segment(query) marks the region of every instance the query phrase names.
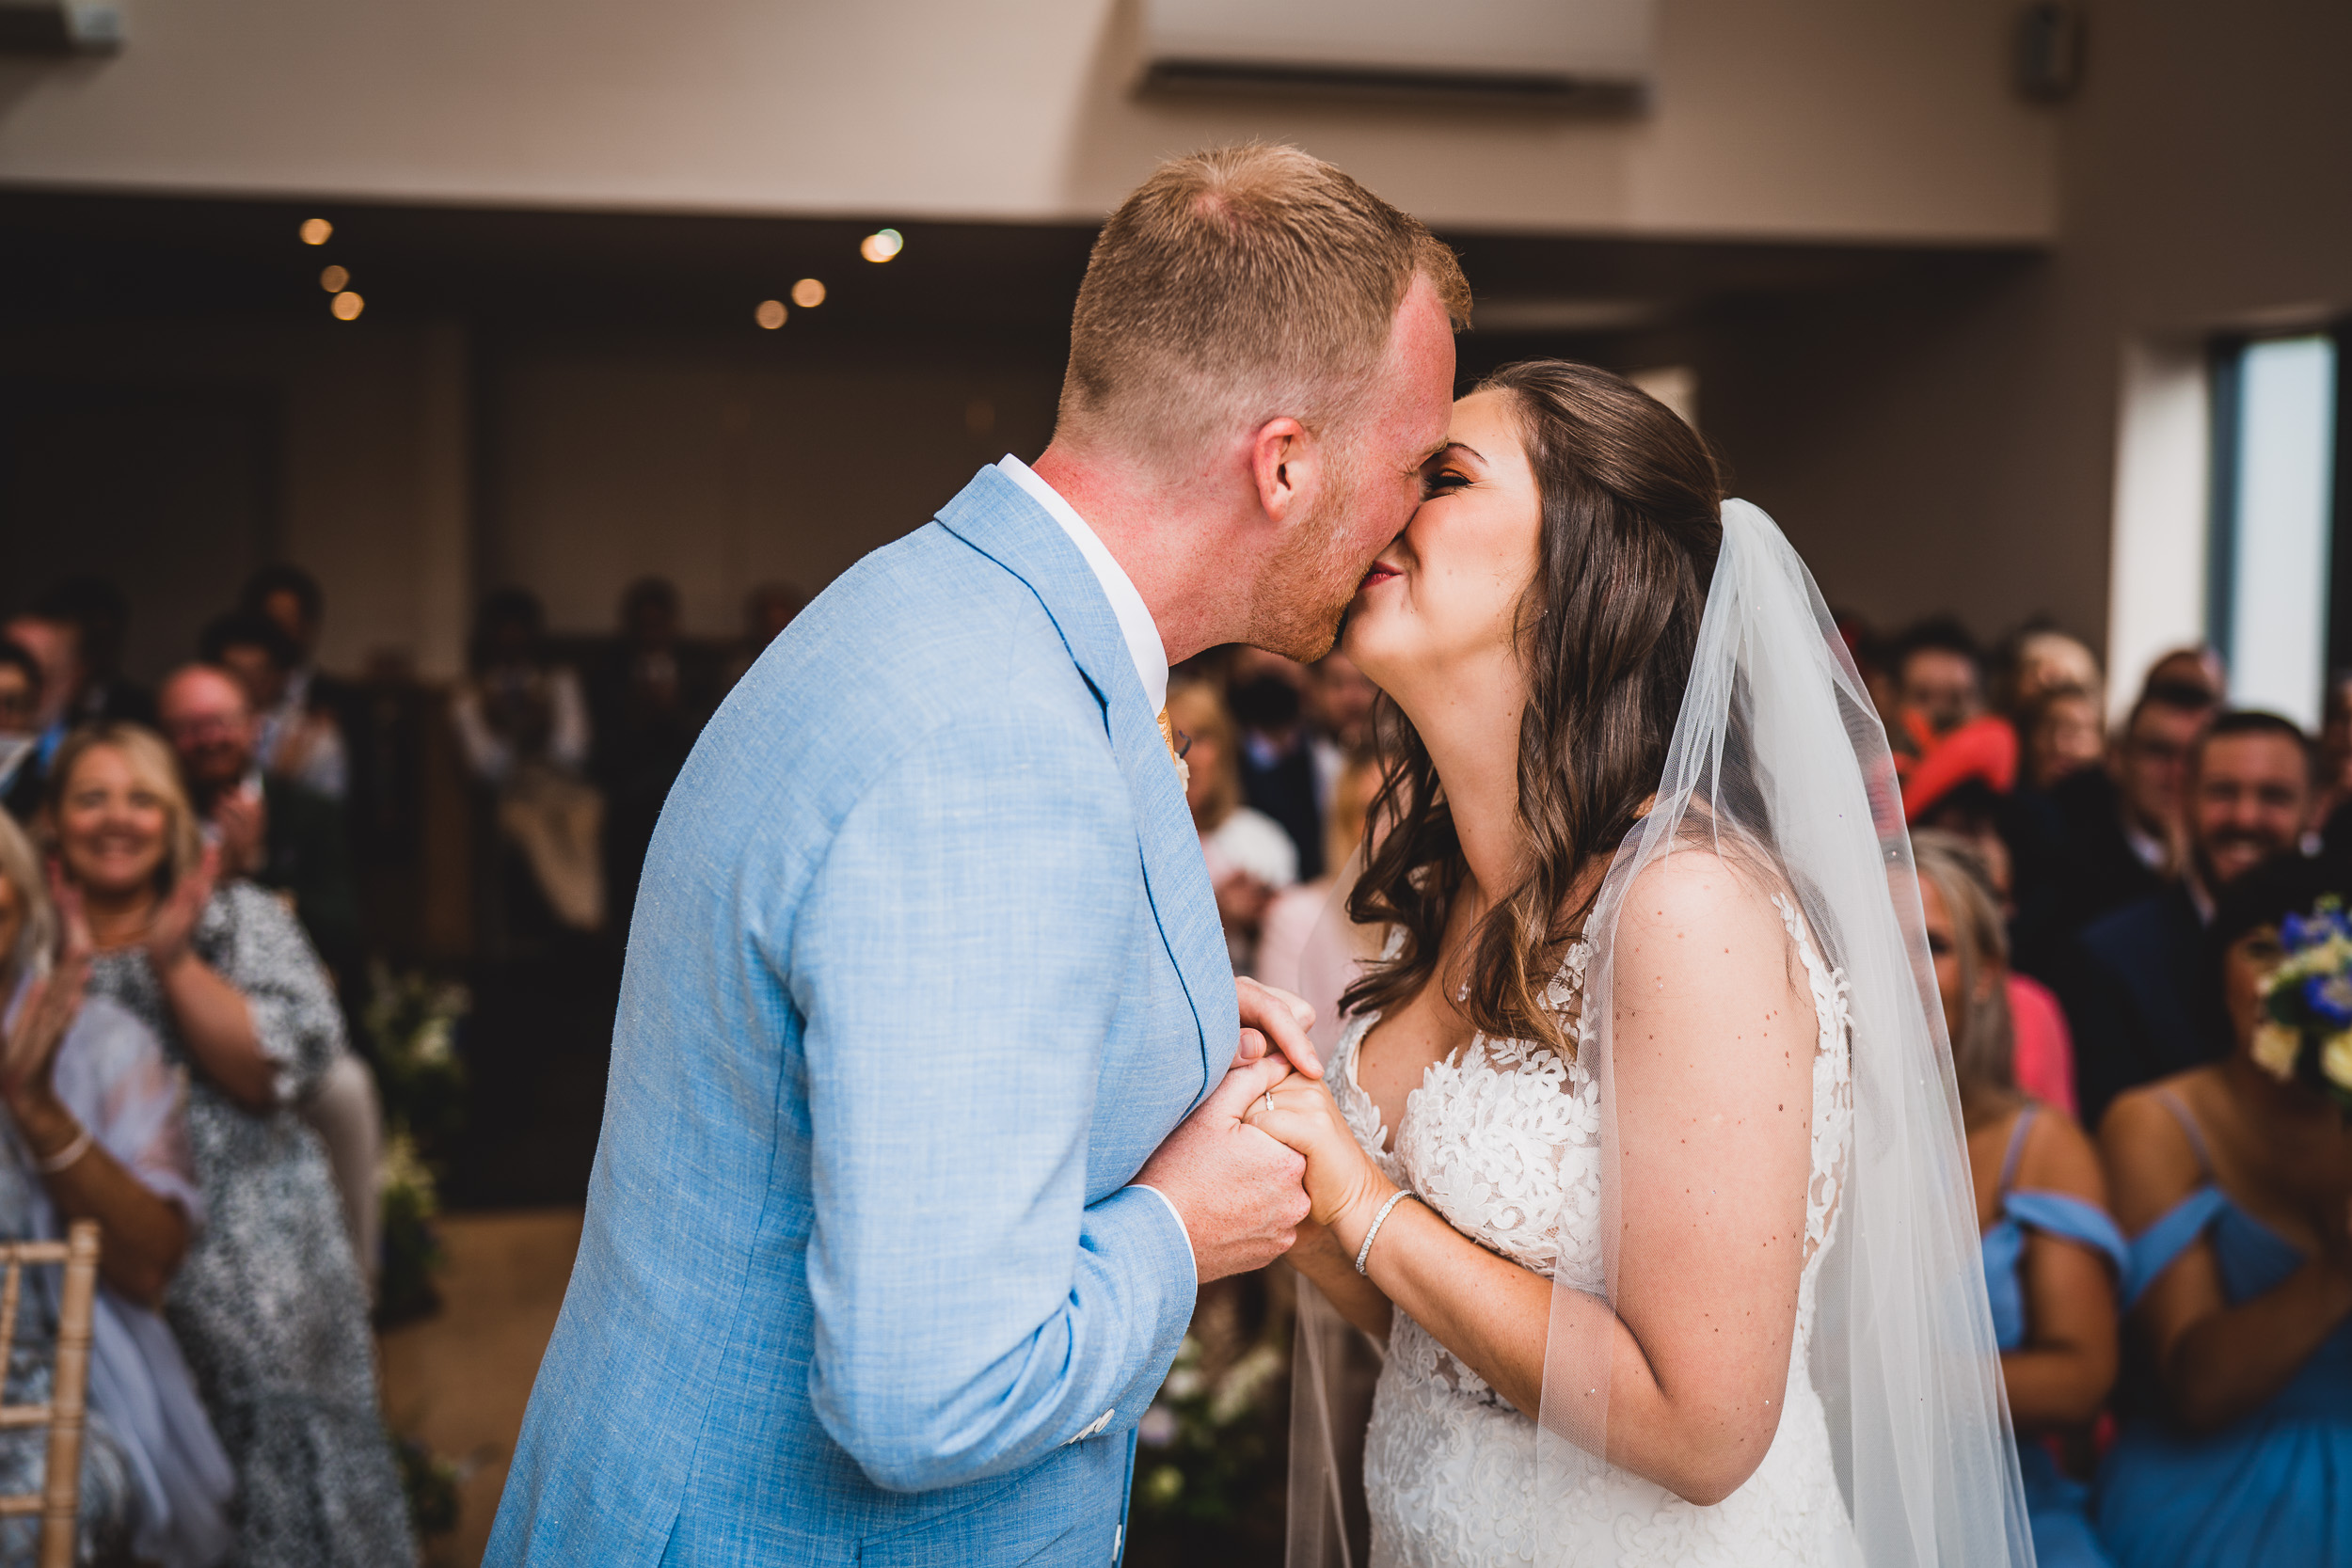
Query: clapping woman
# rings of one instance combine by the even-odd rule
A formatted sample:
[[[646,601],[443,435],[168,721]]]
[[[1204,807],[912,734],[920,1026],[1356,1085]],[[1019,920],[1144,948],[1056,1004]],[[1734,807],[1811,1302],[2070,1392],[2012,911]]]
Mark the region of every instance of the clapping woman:
[[[240,880],[218,884],[167,748],[137,726],[103,723],[78,730],[57,751],[45,816],[66,879],[86,912],[97,950],[90,990],[134,1013],[190,1073],[187,1117],[207,1222],[166,1299],[166,1311],[236,1470],[242,1496],[236,1561],[250,1568],[362,1564],[406,1568],[414,1555],[405,1503],[377,1408],[365,1292],[322,1147],[292,1105],[344,1051],[342,1016],[324,971],[291,913],[271,894]]]
[[[119,1006],[86,994],[90,943],[70,891],[62,924],[30,844],[5,813],[0,816],[0,1240],[56,1239],[69,1221],[94,1219],[103,1236],[82,1481],[78,1560],[103,1561],[127,1554],[171,1568],[203,1568],[221,1560],[232,1541],[225,1513],[234,1479],[171,1334],[154,1312],[201,1217],[177,1075],[168,1068],[151,1033]],[[43,1281],[19,1318],[7,1376],[12,1403],[47,1401],[56,1355],[56,1297]],[[0,1433],[0,1491],[21,1495],[40,1490],[45,1433],[30,1430]],[[14,1561],[30,1551],[35,1520],[16,1519],[0,1528],[0,1557]]]
[[[2352,893],[2352,880],[2295,856],[2245,874],[2225,891],[2208,934],[2234,1040],[2227,1057],[2118,1098],[2100,1128],[2118,1214],[2133,1236],[2126,1306],[2148,1398],[2127,1415],[2101,1472],[2099,1528],[2121,1567],[2343,1568],[2352,1562],[2352,1132],[2322,1088],[2275,1076],[2254,1055],[2263,981],[2282,958],[2281,926],[2290,915],[2308,915],[2323,895]]]
[[[1952,1050],[1973,1174],[1987,1287],[2011,1414],[2021,1439],[2019,1454],[2037,1560],[2047,1568],[2103,1568],[2107,1561],[2089,1520],[2088,1490],[2062,1471],[2039,1436],[2086,1426],[2099,1411],[2114,1381],[2118,1363],[2117,1283],[2125,1266],[2124,1243],[2106,1209],[2105,1179],[2090,1141],[2064,1111],[2025,1096],[2014,1081],[2004,925],[1984,866],[1966,841],[1943,831],[1922,830],[1913,839],[1926,932]]]

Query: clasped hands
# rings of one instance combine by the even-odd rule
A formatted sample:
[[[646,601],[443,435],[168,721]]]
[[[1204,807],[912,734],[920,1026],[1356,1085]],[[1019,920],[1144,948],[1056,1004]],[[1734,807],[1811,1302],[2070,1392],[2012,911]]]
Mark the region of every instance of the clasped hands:
[[[1322,1078],[1324,1069],[1307,1036],[1313,1011],[1298,998],[1247,978],[1236,982],[1242,1028],[1236,1057],[1223,1083],[1155,1152],[1136,1180],[1165,1194],[1184,1220],[1201,1282],[1262,1267],[1298,1243],[1302,1226],[1344,1246],[1359,1243],[1372,1213],[1393,1189],[1357,1144]]]

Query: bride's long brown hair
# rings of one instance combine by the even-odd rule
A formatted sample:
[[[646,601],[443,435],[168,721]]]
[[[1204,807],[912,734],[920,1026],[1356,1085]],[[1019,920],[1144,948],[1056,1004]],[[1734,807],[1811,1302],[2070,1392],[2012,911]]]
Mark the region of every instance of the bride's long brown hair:
[[[1518,735],[1518,809],[1526,846],[1521,879],[1495,900],[1470,937],[1465,1015],[1484,1033],[1570,1050],[1561,1020],[1542,1004],[1545,990],[1599,888],[1585,873],[1632,829],[1662,774],[1722,539],[1720,470],[1703,439],[1672,411],[1618,375],[1573,362],[1539,359],[1501,369],[1476,389],[1504,393],[1515,407],[1540,496],[1538,566],[1519,607],[1518,632],[1530,697]],[[1402,944],[1347,990],[1342,1008],[1389,1008],[1409,1000],[1435,977],[1449,911],[1469,871],[1430,752],[1403,713],[1384,695],[1376,710],[1384,753],[1392,759],[1371,815],[1386,831],[1347,901],[1353,920],[1398,927]]]

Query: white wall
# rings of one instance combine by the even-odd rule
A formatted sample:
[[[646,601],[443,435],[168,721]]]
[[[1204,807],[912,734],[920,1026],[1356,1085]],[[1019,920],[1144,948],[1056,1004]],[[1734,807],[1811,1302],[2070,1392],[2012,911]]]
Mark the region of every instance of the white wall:
[[[1252,99],[1136,100],[1137,0],[125,0],[129,46],[112,60],[0,62],[0,181],[183,191],[613,208],[1033,219],[1099,216],[1166,153],[1252,135],[1299,141],[1435,224],[1528,230],[2005,242],[2048,238],[2057,221],[2055,130],[2050,113],[2017,101],[2006,87],[2010,0],[1662,0],[1655,110],[1629,118]]]
[[[1890,626],[1933,611],[1955,610],[1987,637],[2044,612],[2118,660],[2109,688],[2128,702],[2152,650],[2202,630],[2203,431],[2194,402],[2137,408],[2141,348],[2199,357],[2211,334],[2352,316],[2352,104],[2339,78],[2352,53],[2352,8],[2338,0],[2242,0],[2224,8],[2168,0],[2094,0],[2089,8],[2088,62],[2080,95],[2061,108],[2062,223],[2048,259],[1944,297],[1848,298],[1760,307],[1715,345],[1733,364],[1701,363],[1708,434],[1735,456],[1743,491],[1773,512],[1810,560],[1826,594]],[[2154,531],[2146,550],[2135,545],[2136,517]]]
[[[2170,649],[2203,641],[2207,613],[2207,575],[2210,400],[2204,344],[2192,340],[2128,342],[2123,353],[2116,455],[2106,658],[2111,671],[2140,672]],[[2137,698],[2137,685],[2128,679],[2109,682],[2110,717],[2120,721]]]

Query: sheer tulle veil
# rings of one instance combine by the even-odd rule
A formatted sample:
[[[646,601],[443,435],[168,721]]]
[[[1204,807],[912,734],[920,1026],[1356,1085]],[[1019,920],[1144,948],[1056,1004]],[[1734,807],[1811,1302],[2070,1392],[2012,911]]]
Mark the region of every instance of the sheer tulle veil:
[[[1807,569],[1769,516],[1751,504],[1729,500],[1692,670],[1653,808],[1617,852],[1584,930],[1591,943],[1580,1053],[1597,1081],[1601,1109],[1602,1237],[1616,1236],[1617,1170],[1611,1058],[1613,935],[1629,887],[1661,856],[1681,849],[1710,850],[1748,869],[1791,903],[1810,942],[1847,984],[1853,1110],[1850,1142],[1827,1160],[1837,1186],[1816,1278],[1810,1373],[1827,1412],[1832,1449],[1864,1562],[1875,1567],[2033,1563],[2017,1464],[1987,1301],[1960,1110],[1889,744]],[[1590,1492],[1625,1484],[1605,1463],[1610,1323],[1564,1282],[1555,1286],[1528,1530],[1538,1563],[1583,1566],[1625,1561],[1618,1509],[1594,1510]],[[1369,1405],[1368,1345],[1314,1290],[1302,1284],[1294,1399],[1290,1561],[1292,1568],[1364,1564],[1359,1455]],[[1338,981],[1365,948],[1334,899],[1310,959],[1323,1046],[1336,1040]],[[1605,1274],[1613,1293],[1617,1260],[1609,1247]]]

